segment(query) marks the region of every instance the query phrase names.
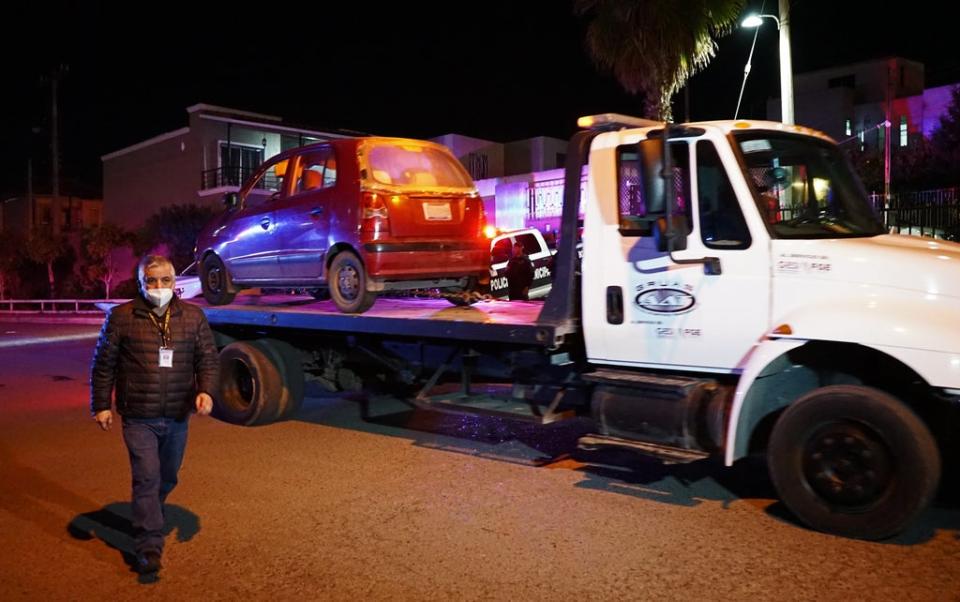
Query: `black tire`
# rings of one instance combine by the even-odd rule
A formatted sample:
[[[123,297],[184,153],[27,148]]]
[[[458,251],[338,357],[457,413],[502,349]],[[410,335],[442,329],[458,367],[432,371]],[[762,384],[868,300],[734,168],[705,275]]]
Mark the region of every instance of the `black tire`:
[[[229,272],[218,255],[210,254],[204,258],[201,267],[201,284],[203,295],[206,301],[212,305],[223,305],[231,303],[236,295]]]
[[[470,277],[464,287],[455,287],[449,288],[446,292],[457,294],[466,293],[473,293],[478,291],[477,277]],[[469,306],[478,302],[478,297],[471,295],[465,298],[463,297],[445,297],[452,304],[456,306]]]
[[[333,258],[328,273],[328,279],[330,295],[338,309],[344,313],[362,313],[368,310],[374,304],[377,294],[366,290],[367,278],[364,267],[357,255],[350,251],[342,251]]]
[[[786,506],[803,522],[814,529],[849,537],[872,540],[884,539],[902,531],[929,503],[936,492],[941,472],[941,460],[935,440],[926,426],[911,409],[887,393],[866,386],[836,385],[817,389],[803,396],[786,409],[774,425],[768,450],[768,465],[773,483]]]
[[[331,296],[329,288],[312,288],[307,291],[314,299],[319,300],[330,300]]]
[[[215,405],[215,416],[228,422],[247,426],[270,423],[278,418],[283,391],[283,377],[282,368],[274,358],[257,343],[248,341],[236,341],[226,346],[220,353],[220,393]]]
[[[299,352],[291,344],[275,339],[258,339],[254,344],[267,354],[280,369],[282,380],[280,396],[278,400],[278,407],[277,420],[286,419],[296,414],[302,404],[305,387],[304,374]]]

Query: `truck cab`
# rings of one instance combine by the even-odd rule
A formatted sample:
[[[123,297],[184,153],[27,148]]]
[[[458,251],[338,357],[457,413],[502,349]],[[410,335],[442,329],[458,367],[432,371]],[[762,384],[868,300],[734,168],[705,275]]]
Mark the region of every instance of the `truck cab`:
[[[589,364],[615,368],[634,379],[634,370],[706,379],[731,389],[714,437],[728,464],[758,448],[767,448],[771,475],[782,497],[801,519],[820,528],[861,536],[889,533],[911,504],[925,504],[933,493],[948,439],[945,416],[956,417],[960,390],[960,245],[940,240],[887,234],[852,169],[832,139],[809,128],[759,121],[704,122],[673,126],[627,118],[617,126],[616,116],[602,116],[593,125],[605,130],[590,141],[584,216],[581,300],[585,354]],[[641,397],[606,391],[604,400],[593,400],[594,413],[606,433],[635,440],[698,448],[676,434],[695,430],[695,418],[688,417],[682,428],[667,429]],[[905,488],[924,493],[891,508],[890,498],[908,499]],[[692,416],[703,409],[690,397],[684,410]]]

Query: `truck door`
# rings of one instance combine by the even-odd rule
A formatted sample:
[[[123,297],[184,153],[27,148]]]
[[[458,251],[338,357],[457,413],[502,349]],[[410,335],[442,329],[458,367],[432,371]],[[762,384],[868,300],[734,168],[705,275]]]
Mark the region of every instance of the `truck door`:
[[[325,147],[302,155],[295,170],[292,195],[276,207],[277,237],[280,242],[279,264],[281,273],[285,280],[315,280],[322,277],[325,253],[330,246],[329,239],[330,214],[335,202],[337,175],[337,162],[331,147]]]
[[[745,212],[738,198],[752,199],[732,153],[720,137],[719,145],[706,138],[671,141],[676,199],[676,214],[688,218],[688,248],[673,253],[674,259],[719,258],[721,274],[706,274],[703,263],[679,264],[655,247],[650,224],[664,209],[662,201],[644,198],[642,177],[650,176],[642,168],[636,145],[620,145],[609,159],[617,161],[615,170],[591,163],[592,175],[618,173],[617,186],[595,185],[596,203],[589,203],[583,275],[583,303],[588,352],[591,362],[734,373],[769,327],[769,256],[767,234],[750,201]]]

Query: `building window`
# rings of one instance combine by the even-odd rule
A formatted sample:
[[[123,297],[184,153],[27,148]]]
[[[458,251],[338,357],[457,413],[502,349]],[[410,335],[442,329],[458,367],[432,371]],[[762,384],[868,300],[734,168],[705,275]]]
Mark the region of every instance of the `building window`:
[[[264,156],[264,147],[240,145],[232,142],[229,146],[226,142],[221,142],[220,149],[220,165],[222,172],[222,180],[221,185],[239,186],[262,164]]]
[[[848,75],[832,78],[828,80],[828,88],[835,88],[842,87],[855,88],[855,77],[852,73]]]
[[[845,135],[850,136],[852,133],[851,124],[851,120],[846,118],[845,123]]]
[[[906,116],[900,116],[899,139],[900,140],[899,145],[902,147],[906,147],[908,143],[908,129],[907,120]]]

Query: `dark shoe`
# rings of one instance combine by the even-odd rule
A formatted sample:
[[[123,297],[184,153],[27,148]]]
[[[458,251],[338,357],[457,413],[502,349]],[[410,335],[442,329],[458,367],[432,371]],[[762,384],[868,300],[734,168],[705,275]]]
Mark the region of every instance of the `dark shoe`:
[[[139,574],[149,574],[158,572],[162,568],[160,552],[151,550],[138,555],[137,554],[136,565],[136,569]]]

